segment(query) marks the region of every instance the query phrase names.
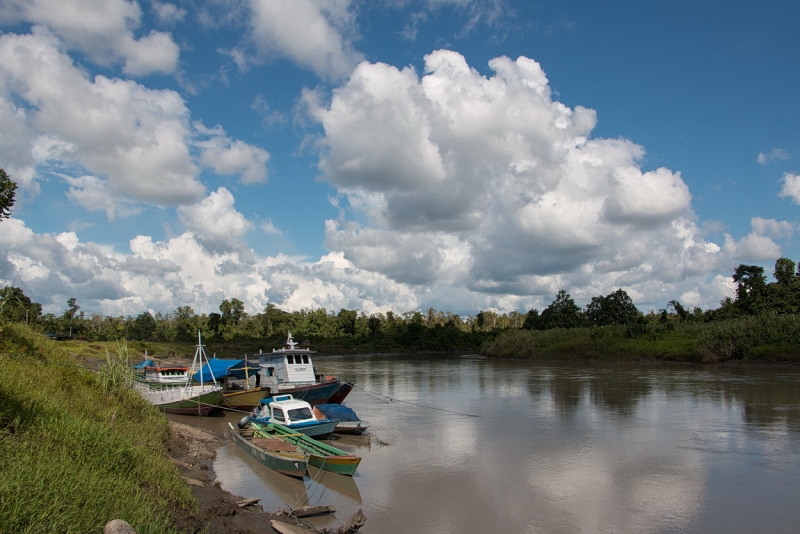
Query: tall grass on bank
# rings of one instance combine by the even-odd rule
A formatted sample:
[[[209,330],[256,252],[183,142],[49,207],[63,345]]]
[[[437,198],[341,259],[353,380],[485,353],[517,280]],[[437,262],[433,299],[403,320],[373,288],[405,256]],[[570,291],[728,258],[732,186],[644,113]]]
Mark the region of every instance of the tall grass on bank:
[[[627,326],[613,326],[542,330],[514,330],[505,332],[499,336],[490,344],[482,349],[487,356],[531,359],[545,361],[623,361],[656,360],[693,362],[698,358],[693,346],[698,336],[697,327],[686,326],[675,329],[658,328],[634,330]]]
[[[697,349],[704,362],[720,362],[735,360],[757,363],[800,362],[800,315],[780,315],[771,313],[726,321],[709,323],[698,340]]]
[[[484,354],[495,357],[518,358],[553,361],[563,360],[576,361],[666,361],[708,363],[717,363],[735,360],[751,363],[800,362],[800,316],[770,314],[739,319],[701,323],[687,322],[638,324],[591,328],[556,329],[540,331],[518,330],[506,331],[481,348]]]
[[[126,377],[118,375],[123,366],[108,355],[110,366],[101,374],[81,368],[57,344],[21,325],[0,323],[0,485],[0,532],[29,533],[79,533],[102,532],[105,524],[112,519],[124,519],[141,534],[173,533],[178,531],[171,523],[171,513],[177,510],[195,511],[196,505],[190,491],[166,455],[166,444],[169,437],[168,420],[125,385]],[[121,345],[117,359],[127,356],[125,347]]]

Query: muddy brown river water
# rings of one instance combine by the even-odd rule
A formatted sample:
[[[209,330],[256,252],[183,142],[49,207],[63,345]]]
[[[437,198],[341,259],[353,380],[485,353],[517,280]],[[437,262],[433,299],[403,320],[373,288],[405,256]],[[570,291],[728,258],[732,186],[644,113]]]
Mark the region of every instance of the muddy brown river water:
[[[544,364],[452,356],[317,356],[316,371],[354,381],[357,385],[345,403],[371,424],[370,437],[343,437],[331,443],[363,458],[354,478],[313,471],[302,481],[277,474],[250,459],[230,441],[216,452],[215,473],[223,488],[240,496],[260,498],[265,510],[308,504],[331,504],[338,514],[314,519],[314,526],[336,528],[361,507],[367,518],[363,533],[397,534],[418,533],[650,533],[687,532],[708,533],[800,533],[800,369],[655,365]],[[224,413],[205,418],[178,416],[172,418],[222,433],[242,414]]]

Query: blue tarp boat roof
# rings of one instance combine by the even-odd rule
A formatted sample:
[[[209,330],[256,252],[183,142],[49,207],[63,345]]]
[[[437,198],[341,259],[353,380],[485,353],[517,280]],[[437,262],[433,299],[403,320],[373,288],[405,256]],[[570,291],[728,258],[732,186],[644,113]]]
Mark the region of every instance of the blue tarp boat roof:
[[[147,359],[133,366],[134,369],[142,369],[146,367],[154,366],[155,362],[152,360]]]
[[[212,381],[212,371],[214,379],[220,379],[228,376],[229,374],[228,370],[232,367],[243,362],[242,360],[219,359],[215,357],[208,361],[208,364],[203,367],[193,375],[192,379],[197,382],[208,382]]]
[[[257,361],[255,362],[243,360],[239,360],[239,362],[228,369],[229,376],[240,379],[244,379],[249,376],[254,376],[260,368]]]
[[[337,419],[341,421],[360,421],[359,417],[356,414],[351,408],[338,404],[318,404],[314,406],[329,419]]]

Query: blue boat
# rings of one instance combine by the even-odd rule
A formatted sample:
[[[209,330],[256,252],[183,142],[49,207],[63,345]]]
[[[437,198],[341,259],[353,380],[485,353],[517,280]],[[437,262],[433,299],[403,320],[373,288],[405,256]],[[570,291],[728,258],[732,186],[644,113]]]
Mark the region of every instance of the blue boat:
[[[263,399],[248,420],[261,424],[277,423],[307,436],[319,439],[323,439],[333,433],[340,421],[336,419],[330,420],[319,420],[314,413],[311,404],[303,400],[296,399],[291,395],[286,394]]]

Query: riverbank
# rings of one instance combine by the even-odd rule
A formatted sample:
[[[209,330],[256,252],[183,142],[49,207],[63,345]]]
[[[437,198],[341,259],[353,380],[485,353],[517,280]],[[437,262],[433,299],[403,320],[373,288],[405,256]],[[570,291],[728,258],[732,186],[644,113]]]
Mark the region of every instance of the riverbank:
[[[186,483],[198,505],[197,513],[178,513],[175,518],[175,525],[183,532],[210,534],[256,534],[273,531],[270,521],[277,520],[294,525],[303,526],[300,522],[282,513],[264,511],[261,505],[246,497],[233,495],[215,483],[213,464],[216,449],[225,443],[226,437],[182,423],[170,421],[170,437],[167,454]]]
[[[127,386],[126,372],[130,372],[129,362],[117,353],[89,368],[85,361],[64,350],[64,346],[20,324],[0,323],[0,473],[0,495],[15,497],[0,499],[0,532],[35,534],[46,532],[101,533],[107,523],[117,518],[131,525],[138,534],[207,534],[271,532],[270,521],[281,517],[272,512],[265,513],[258,504],[228,493],[216,484],[212,467],[215,451],[226,437],[172,422]]]

